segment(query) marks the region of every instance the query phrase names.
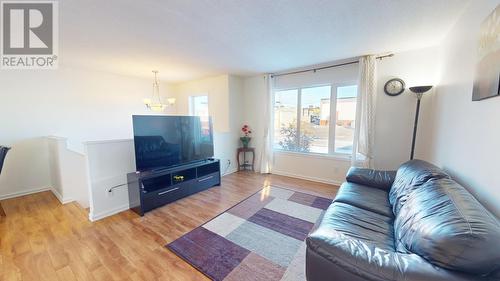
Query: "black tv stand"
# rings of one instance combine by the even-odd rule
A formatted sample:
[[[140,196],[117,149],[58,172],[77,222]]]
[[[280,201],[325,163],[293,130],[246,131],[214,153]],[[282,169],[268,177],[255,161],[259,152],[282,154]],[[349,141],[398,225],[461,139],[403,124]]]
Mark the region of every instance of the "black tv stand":
[[[130,173],[126,176],[128,181],[129,203],[130,209],[143,217],[144,213],[153,209],[214,186],[219,186],[221,181],[220,166],[220,161],[217,159],[208,159],[203,161],[197,162],[165,169],[154,170],[141,172]]]

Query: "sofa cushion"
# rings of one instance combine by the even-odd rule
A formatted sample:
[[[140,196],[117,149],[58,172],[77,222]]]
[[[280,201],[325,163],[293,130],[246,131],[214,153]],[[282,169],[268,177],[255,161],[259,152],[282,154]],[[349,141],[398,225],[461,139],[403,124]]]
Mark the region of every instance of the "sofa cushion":
[[[439,168],[427,162],[420,160],[412,160],[401,165],[397,172],[396,177],[389,193],[389,200],[393,208],[393,213],[397,215],[400,209],[405,203],[409,194],[415,189],[419,188],[423,184],[431,179],[450,178],[449,175]]]
[[[384,190],[368,186],[352,183],[347,182],[342,184],[333,202],[339,202],[348,204],[373,212],[390,217],[393,217],[392,208],[389,202],[388,196],[388,192]]]
[[[396,217],[395,224],[396,248],[401,251],[403,247],[408,251],[419,255],[434,264],[444,268],[480,275],[486,275],[500,269],[500,222],[492,215],[469,193],[459,184],[448,178],[440,179],[431,179],[409,194]]]
[[[434,266],[416,254],[401,254],[394,250],[393,222],[391,218],[346,204],[338,202],[334,202],[325,213],[318,226],[309,236],[306,240],[307,244],[306,265],[307,279],[313,281],[338,280],[366,280],[389,281],[403,280],[412,281],[432,280],[437,281],[486,281],[487,279],[447,270]]]
[[[333,232],[346,238],[347,243],[352,243],[352,247],[358,247],[361,249],[367,249],[367,245],[372,249],[375,247],[381,249],[394,250],[394,241],[393,218],[382,215],[347,204],[339,202],[334,202],[326,211],[320,223],[310,237],[329,236]]]
[[[382,189],[388,191],[391,187],[394,181],[396,175],[396,171],[382,171],[370,169],[351,167],[348,172],[346,178],[347,181],[353,183],[370,186]]]

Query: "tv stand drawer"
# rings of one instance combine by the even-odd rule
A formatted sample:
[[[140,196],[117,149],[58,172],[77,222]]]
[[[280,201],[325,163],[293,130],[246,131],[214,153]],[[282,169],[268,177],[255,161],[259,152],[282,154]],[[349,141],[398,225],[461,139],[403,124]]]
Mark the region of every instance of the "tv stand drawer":
[[[166,204],[177,200],[188,195],[189,186],[183,185],[178,185],[148,193],[144,195],[143,200],[144,211],[148,211]]]
[[[190,189],[190,193],[195,193],[204,190],[213,186],[221,184],[220,183],[220,176],[218,172],[214,173],[203,176],[196,179],[195,182],[197,184],[193,184]]]
[[[172,192],[177,192],[180,188],[181,187],[177,187],[164,191],[159,192],[158,191],[157,196],[161,196],[168,195],[170,193],[175,194]]]

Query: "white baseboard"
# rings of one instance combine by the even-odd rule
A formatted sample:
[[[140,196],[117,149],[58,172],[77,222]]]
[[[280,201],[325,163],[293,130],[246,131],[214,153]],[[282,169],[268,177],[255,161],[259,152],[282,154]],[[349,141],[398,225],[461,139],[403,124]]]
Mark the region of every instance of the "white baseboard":
[[[52,188],[50,189],[55,196],[60,202],[63,205],[74,201],[75,200],[69,197],[64,197],[54,188]]]
[[[222,173],[222,177],[225,176],[232,174],[238,171],[237,170],[235,167],[234,169],[232,169],[225,172],[227,173],[223,174]]]
[[[121,212],[125,211],[129,209],[129,204],[127,203],[128,204],[124,205],[102,212],[95,214],[92,213],[94,212],[89,212],[89,220],[93,222],[94,222]]]
[[[341,181],[326,179],[302,175],[281,171],[274,170],[270,173],[273,174],[284,176],[301,179],[310,181],[317,182],[334,185],[339,186],[343,183]]]
[[[38,188],[27,190],[17,192],[6,194],[0,195],[0,200],[2,200],[14,198],[32,194],[42,192],[51,190],[51,188],[49,187],[41,187],[43,188]]]

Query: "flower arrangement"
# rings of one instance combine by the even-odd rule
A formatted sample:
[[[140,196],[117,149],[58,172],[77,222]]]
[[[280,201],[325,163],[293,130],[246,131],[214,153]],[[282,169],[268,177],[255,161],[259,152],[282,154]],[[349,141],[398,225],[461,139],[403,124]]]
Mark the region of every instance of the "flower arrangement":
[[[250,137],[250,136],[252,132],[250,129],[251,128],[247,125],[243,125],[243,127],[241,129],[244,135],[244,137]]]
[[[247,148],[251,139],[251,136],[252,132],[249,126],[245,124],[241,129],[243,135],[240,139],[242,143],[244,148]]]

